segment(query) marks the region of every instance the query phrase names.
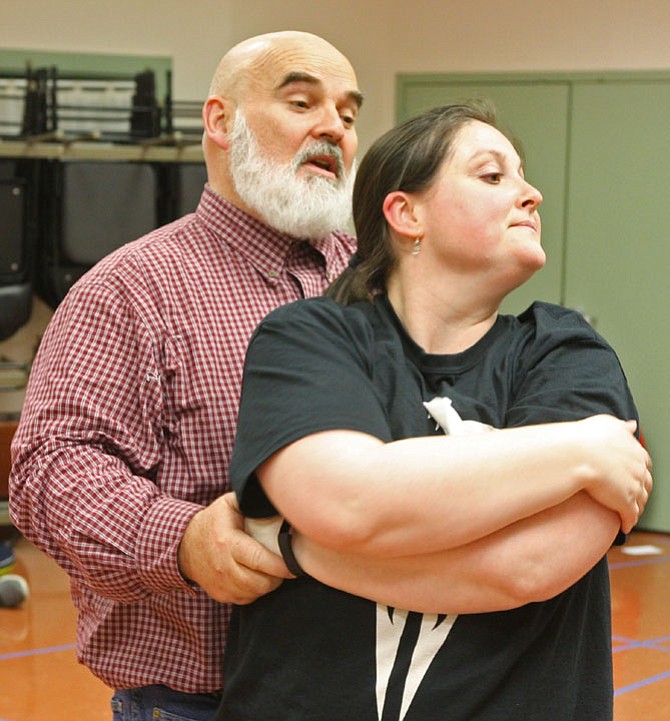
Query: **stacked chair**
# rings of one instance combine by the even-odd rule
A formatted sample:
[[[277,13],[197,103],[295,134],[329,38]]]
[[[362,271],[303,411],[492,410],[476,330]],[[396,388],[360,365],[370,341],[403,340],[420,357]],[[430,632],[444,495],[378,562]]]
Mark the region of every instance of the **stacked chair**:
[[[172,101],[171,76],[168,72],[165,101],[158,103],[154,73],[150,69],[129,77],[116,74],[59,73],[55,67],[33,69],[28,65],[24,75],[0,72],[0,219],[0,342],[28,321],[33,296],[38,296],[54,309],[79,277],[103,257],[120,246],[195,208],[207,176],[200,147],[202,128],[198,104]]]

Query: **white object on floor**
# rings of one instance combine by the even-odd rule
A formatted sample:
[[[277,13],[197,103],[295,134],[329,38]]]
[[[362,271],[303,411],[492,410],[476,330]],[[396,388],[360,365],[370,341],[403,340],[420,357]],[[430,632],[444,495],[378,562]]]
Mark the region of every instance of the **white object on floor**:
[[[635,546],[623,546],[621,550],[624,554],[636,556],[649,555],[661,555],[665,552],[662,548],[652,545],[639,545]]]

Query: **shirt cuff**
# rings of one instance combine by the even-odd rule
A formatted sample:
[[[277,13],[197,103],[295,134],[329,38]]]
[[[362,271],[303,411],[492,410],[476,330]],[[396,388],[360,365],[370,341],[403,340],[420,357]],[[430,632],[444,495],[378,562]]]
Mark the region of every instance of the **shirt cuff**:
[[[136,557],[138,572],[143,584],[154,593],[168,592],[178,589],[194,592],[193,586],[181,575],[178,564],[178,548],[186,527],[195,514],[202,510],[203,506],[190,502],[168,497],[162,497],[153,504],[146,515],[137,540]]]

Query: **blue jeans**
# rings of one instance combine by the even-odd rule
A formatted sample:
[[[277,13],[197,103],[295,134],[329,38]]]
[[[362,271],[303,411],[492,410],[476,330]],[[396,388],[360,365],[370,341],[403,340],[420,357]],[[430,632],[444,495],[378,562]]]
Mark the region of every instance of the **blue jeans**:
[[[219,705],[221,697],[220,693],[204,694],[191,694],[175,691],[163,686],[156,685],[122,690],[116,690],[111,701],[113,716],[113,721],[210,721]]]

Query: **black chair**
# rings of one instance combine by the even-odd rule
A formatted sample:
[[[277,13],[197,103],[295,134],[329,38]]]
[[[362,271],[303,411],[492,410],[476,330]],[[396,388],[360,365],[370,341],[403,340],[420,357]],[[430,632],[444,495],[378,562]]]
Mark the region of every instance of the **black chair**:
[[[30,268],[32,261],[32,240],[28,222],[30,186],[28,178],[20,172],[20,163],[10,159],[0,159],[0,341],[8,338],[29,321],[32,309],[32,292]]]
[[[157,169],[152,163],[99,161],[57,160],[46,161],[42,187],[40,244],[41,268],[38,279],[38,293],[54,309],[62,300],[74,282],[102,258],[123,245],[149,232],[159,224],[158,206]]]
[[[33,237],[29,220],[29,207],[32,190],[29,180],[33,164],[0,158],[0,341],[10,338],[29,321],[32,313],[33,291],[31,280]],[[27,382],[29,371],[29,364],[12,361],[0,356],[0,391],[21,390]]]
[[[207,172],[204,162],[167,162],[162,164],[160,172],[161,195],[160,210],[161,224],[169,222],[189,213],[194,212],[198,204],[205,184],[207,180]]]

